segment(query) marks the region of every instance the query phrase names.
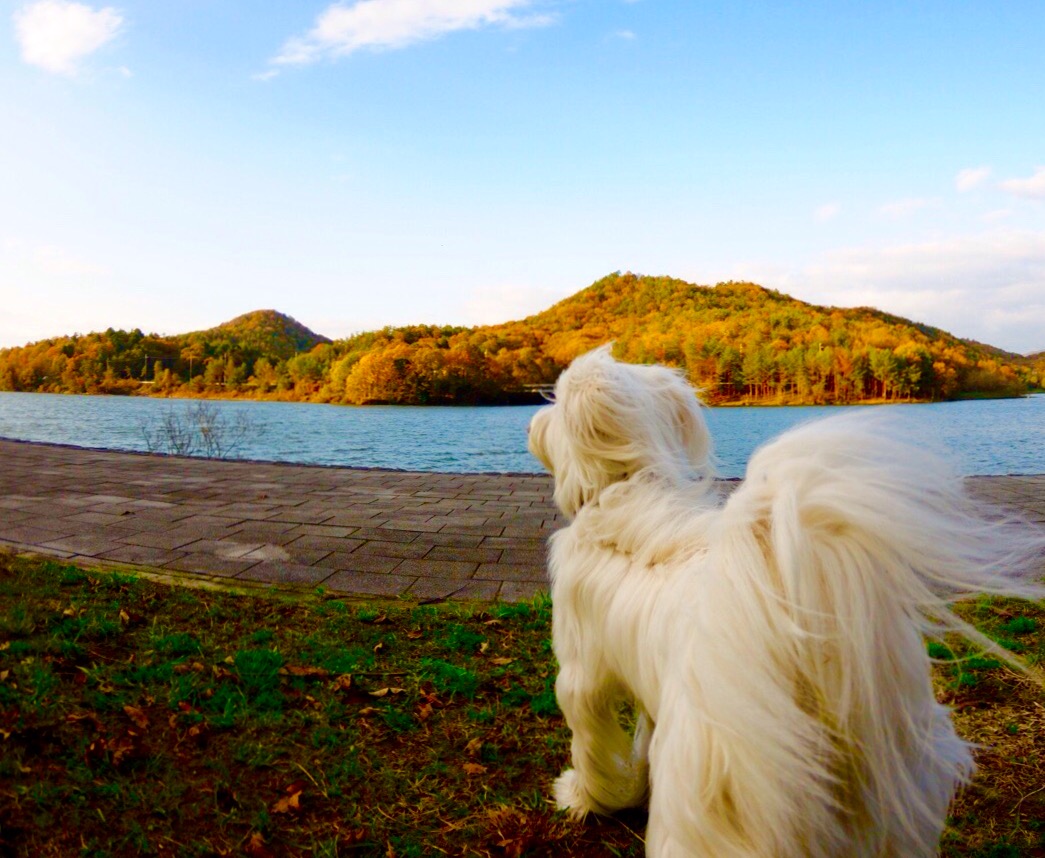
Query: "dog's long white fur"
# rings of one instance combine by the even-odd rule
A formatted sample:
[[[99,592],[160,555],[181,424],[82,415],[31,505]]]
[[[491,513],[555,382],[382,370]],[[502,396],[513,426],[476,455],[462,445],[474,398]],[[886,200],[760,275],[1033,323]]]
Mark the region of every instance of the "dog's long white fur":
[[[949,711],[935,700],[924,636],[956,631],[987,643],[948,609],[950,600],[980,591],[1041,599],[1045,537],[1030,525],[986,517],[963,493],[962,481],[942,459],[900,439],[895,424],[866,412],[800,426],[761,448],[751,459],[743,484],[724,503],[714,485],[709,434],[692,388],[672,369],[616,363],[605,347],[578,358],[557,382],[555,404],[538,412],[530,427],[531,449],[555,475],[555,500],[572,522],[553,537],[550,550],[554,648],[560,667],[555,691],[572,734],[572,763],[555,784],[556,801],[577,816],[649,803],[647,855],[713,858],[818,856],[934,856],[950,799],[973,770],[972,750],[954,732]],[[618,722],[621,701],[633,701],[640,715],[634,737]]]

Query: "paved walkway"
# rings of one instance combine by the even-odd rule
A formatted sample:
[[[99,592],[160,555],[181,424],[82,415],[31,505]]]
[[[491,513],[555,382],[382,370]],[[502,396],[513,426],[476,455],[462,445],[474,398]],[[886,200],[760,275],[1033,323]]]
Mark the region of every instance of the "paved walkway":
[[[471,475],[403,472],[178,458],[82,449],[0,440],[0,546],[86,562],[136,565],[184,574],[242,581],[318,586],[349,594],[437,599],[523,599],[546,587],[545,540],[563,522],[551,503],[551,478],[537,475]],[[1016,506],[1034,520],[1045,523],[1045,477],[976,477],[969,481],[974,492],[991,501]]]
[[[0,440],[0,546],[88,562],[105,561],[236,580],[311,585],[352,594],[440,599],[523,599],[546,587],[545,539],[561,523],[551,503],[551,480],[545,476],[436,474],[194,459],[111,452]]]

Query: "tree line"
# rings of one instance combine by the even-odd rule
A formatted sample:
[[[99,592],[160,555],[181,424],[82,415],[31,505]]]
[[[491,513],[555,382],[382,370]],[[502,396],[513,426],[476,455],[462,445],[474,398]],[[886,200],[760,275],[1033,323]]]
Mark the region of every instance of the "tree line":
[[[750,283],[724,283],[708,288],[669,278],[615,273],[537,315],[500,325],[472,327],[413,325],[368,332],[331,342],[275,311],[256,311],[211,330],[173,337],[113,330],[53,339],[0,351],[0,390],[200,396],[234,396],[356,404],[472,404],[528,401],[541,388],[549,387],[575,356],[612,339],[617,357],[636,363],[658,362],[680,367],[709,403],[840,403],[944,400],[972,396],[1014,396],[1044,386],[1045,355],[1028,358],[956,338],[943,331],[869,308],[845,309],[814,306]]]

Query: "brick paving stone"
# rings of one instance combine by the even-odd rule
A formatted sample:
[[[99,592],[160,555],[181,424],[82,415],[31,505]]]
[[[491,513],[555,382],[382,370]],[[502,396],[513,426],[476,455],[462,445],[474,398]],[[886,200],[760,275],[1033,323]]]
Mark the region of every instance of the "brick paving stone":
[[[219,539],[201,539],[185,546],[186,551],[194,553],[204,553],[227,559],[240,559],[263,546],[259,542],[243,542],[230,538],[221,538]]]
[[[165,564],[163,567],[182,571],[202,573],[212,575],[232,577],[244,572],[257,564],[256,560],[243,560],[220,558],[210,554],[202,553],[191,553]]]
[[[502,583],[497,581],[466,580],[462,588],[450,594],[449,600],[474,600],[491,601],[498,598]]]
[[[501,562],[507,565],[519,565],[523,566],[527,565],[544,566],[547,561],[547,548],[531,549],[508,548],[503,551],[501,558]]]
[[[547,544],[546,538],[500,536],[502,537],[484,537],[481,543],[482,547],[498,548],[503,549],[511,549],[534,550],[545,551]]]
[[[539,592],[547,589],[546,585],[535,581],[505,581],[500,585],[499,596],[501,600],[512,602],[523,601],[531,599]]]
[[[72,528],[51,527],[38,524],[21,522],[10,525],[4,520],[0,518],[0,536],[9,541],[27,544],[41,544],[47,541],[71,535],[74,533]]]
[[[314,510],[301,510],[292,508],[276,511],[268,514],[265,520],[309,524],[320,524],[330,519],[335,515],[333,510],[320,511]]]
[[[353,537],[365,540],[392,541],[401,542],[411,542],[420,536],[420,532],[391,529],[382,529],[375,527],[359,527]]]
[[[97,512],[85,512],[65,517],[65,521],[101,525],[116,524],[125,520],[120,514],[112,514]]]
[[[478,548],[483,543],[485,538],[480,535],[472,535],[449,532],[439,532],[437,533],[425,534],[424,540],[436,546],[448,547],[471,548]]]
[[[322,549],[326,551],[341,551],[350,552],[364,544],[364,540],[356,538],[342,538],[305,534],[285,545],[289,550],[296,549]]]
[[[338,571],[322,582],[324,587],[333,591],[375,596],[397,596],[405,592],[417,579],[411,576],[407,576],[353,571]]]
[[[163,566],[184,556],[184,552],[174,551],[138,545],[126,545],[116,549],[100,554],[100,558],[128,564],[157,567]]]
[[[181,534],[192,535],[199,539],[208,538],[219,538],[228,533],[230,528],[236,524],[227,520],[215,519],[200,515],[196,515],[188,519],[182,520],[175,523],[173,531]]]
[[[341,571],[363,572],[384,574],[389,573],[396,569],[403,560],[396,558],[392,558],[373,555],[364,555],[355,553],[333,552],[318,561],[316,565]]]
[[[529,566],[511,565],[503,563],[486,563],[480,565],[474,576],[478,579],[497,579],[507,581],[539,581],[548,582],[547,569],[543,566]]]
[[[505,535],[505,528],[499,525],[489,524],[480,526],[459,524],[452,521],[446,525],[440,532],[482,536],[500,536]]]
[[[500,587],[500,581],[482,581],[428,577],[421,577],[405,593],[405,595],[423,601],[454,600],[475,600],[490,601],[496,598]]]
[[[399,531],[403,531],[420,533],[429,532],[438,532],[446,523],[446,519],[442,518],[438,518],[431,520],[427,517],[423,519],[391,519],[378,526],[378,530]]]
[[[238,576],[253,581],[284,584],[304,584],[314,586],[318,585],[336,573],[327,568],[282,561],[264,561],[252,567],[246,572]]]
[[[359,528],[344,526],[331,526],[323,524],[317,525],[304,524],[295,526],[288,532],[297,536],[322,536],[331,537],[339,539],[352,535]]]
[[[459,578],[470,578],[479,566],[478,562],[471,562],[440,560],[429,560],[425,559],[417,560],[409,559],[403,561],[397,568],[397,572],[401,574],[419,575],[430,575],[438,577]]]
[[[0,543],[57,557],[156,566],[178,571],[267,582],[281,581],[375,596],[405,595],[419,599],[524,599],[547,587],[546,539],[567,523],[552,505],[552,480],[546,475],[477,475],[417,473],[194,459],[98,451],[0,440]],[[975,477],[966,481],[972,493],[988,502],[1016,508],[1027,519],[1045,522],[1045,475],[1011,477]],[[723,485],[724,495],[738,484],[731,480]]]
[[[90,557],[95,557],[122,547],[120,543],[112,539],[94,535],[78,535],[55,540],[49,540],[42,543],[42,547],[48,548]]]
[[[199,541],[197,536],[181,533],[156,531],[158,532],[143,532],[120,537],[119,541],[130,545],[170,550],[177,549],[195,542]]]
[[[469,548],[440,546],[431,549],[425,556],[425,560],[439,560],[462,561],[491,564],[496,564],[501,558],[502,550],[495,548]]]
[[[328,526],[343,526],[359,528],[369,527],[373,528],[385,522],[386,518],[377,511],[375,511],[371,514],[365,514],[353,512],[337,512],[323,523]]]
[[[390,558],[409,559],[414,559],[426,556],[433,548],[432,544],[422,537],[426,541],[404,542],[397,542],[374,540],[364,542],[354,553],[358,556],[372,555]]]

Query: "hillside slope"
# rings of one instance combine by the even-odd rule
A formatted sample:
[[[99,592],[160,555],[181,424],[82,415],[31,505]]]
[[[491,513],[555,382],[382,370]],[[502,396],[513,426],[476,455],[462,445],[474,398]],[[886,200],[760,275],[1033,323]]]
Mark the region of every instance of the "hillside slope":
[[[469,328],[418,325],[373,331],[332,342],[273,310],[257,310],[205,331],[172,337],[117,331],[47,341],[0,352],[0,389],[239,396],[351,403],[455,404],[533,401],[536,389],[550,385],[575,356],[610,340],[618,357],[635,362],[661,362],[681,368],[707,401],[719,403],[845,403],[875,401],[920,401],[977,396],[1012,396],[1043,385],[1045,364],[986,345],[961,340],[941,330],[870,308],[842,309],[812,305],[754,284],[727,282],[710,288],[667,277],[649,277],[617,272],[523,321]]]
[[[574,356],[612,340],[616,356],[629,361],[666,363],[683,369],[709,402],[826,403],[907,400],[937,400],[970,395],[1013,396],[1041,383],[1041,372],[1020,356],[961,340],[941,330],[869,308],[841,309],[812,305],[750,283],[723,283],[711,288],[672,278],[614,273],[544,311],[519,321],[467,329],[392,328],[337,343],[328,393],[336,401],[425,401],[432,393],[431,385],[447,368],[483,365],[482,377],[495,380],[498,390],[510,392],[551,383]]]

